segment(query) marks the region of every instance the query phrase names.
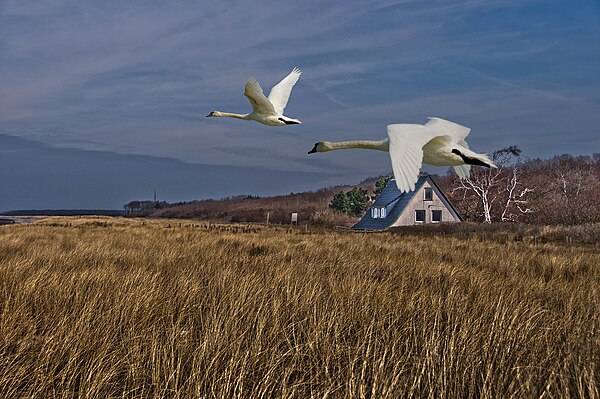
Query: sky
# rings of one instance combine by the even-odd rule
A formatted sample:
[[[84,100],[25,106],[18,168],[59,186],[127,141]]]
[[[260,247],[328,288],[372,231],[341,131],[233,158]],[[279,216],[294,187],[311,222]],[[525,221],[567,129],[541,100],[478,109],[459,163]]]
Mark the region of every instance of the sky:
[[[565,153],[588,155],[600,151],[600,129],[596,118],[600,107],[600,3],[596,0],[552,0],[312,1],[165,1],[0,0],[0,209],[94,208],[117,209],[132,199],[150,199],[155,188],[160,199],[173,202],[240,194],[268,195],[310,190],[337,184],[356,183],[365,178],[390,173],[389,155],[377,151],[353,150],[307,155],[315,142],[358,139],[377,140],[385,138],[387,123],[425,123],[428,116],[442,117],[472,128],[468,141],[475,152],[490,152],[508,145],[518,145],[527,158],[546,158]],[[304,72],[294,89],[284,114],[303,121],[302,125],[274,127],[228,118],[205,118],[211,110],[246,113],[252,110],[242,91],[249,76],[255,76],[267,92],[296,66]]]

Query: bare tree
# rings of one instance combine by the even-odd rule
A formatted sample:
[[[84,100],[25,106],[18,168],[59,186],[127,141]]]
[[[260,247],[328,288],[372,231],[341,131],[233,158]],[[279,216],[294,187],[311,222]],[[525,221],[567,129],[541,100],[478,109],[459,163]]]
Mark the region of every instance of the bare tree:
[[[484,169],[480,168],[472,170],[469,178],[463,180],[456,178],[455,183],[455,187],[452,193],[462,191],[465,198],[470,194],[474,194],[474,200],[476,200],[481,207],[481,215],[486,223],[492,223],[492,211],[494,203],[506,192],[505,188],[510,186],[511,177],[505,169],[510,166],[513,160],[521,155],[521,151],[517,146],[513,145],[498,150],[493,153],[492,159],[498,168],[494,168]],[[514,185],[512,191],[513,193],[518,184],[518,176],[513,173]],[[505,210],[509,206],[515,202],[510,202],[505,206]],[[524,192],[523,196],[527,195]]]
[[[522,183],[520,181],[520,175],[521,169],[518,163],[512,167],[512,175],[506,186],[506,192],[507,196],[505,202],[503,211],[501,215],[501,220],[514,222],[518,221],[518,216],[525,214],[531,213],[534,211],[529,206],[528,194],[535,190],[527,187],[522,187]]]
[[[596,164],[592,158],[583,156],[576,157],[564,155],[551,160],[549,171],[549,187],[551,188],[550,197],[551,206],[558,211],[557,222],[567,224],[576,224],[597,221],[598,217],[592,210],[596,204],[597,198],[596,194],[600,188],[600,178],[596,171]]]
[[[589,156],[574,156],[566,154],[548,159],[521,160],[513,151],[508,151],[509,159],[505,163],[497,151],[493,156],[502,171],[473,168],[470,181],[459,181],[452,172],[440,179],[445,190],[465,220],[492,221],[511,221],[549,225],[563,224],[568,225],[592,223],[600,223],[600,152]]]

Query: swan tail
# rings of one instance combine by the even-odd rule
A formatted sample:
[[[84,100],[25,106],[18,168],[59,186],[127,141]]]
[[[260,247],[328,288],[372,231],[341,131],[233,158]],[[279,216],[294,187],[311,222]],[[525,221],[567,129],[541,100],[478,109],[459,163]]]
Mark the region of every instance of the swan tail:
[[[454,166],[453,168],[455,172],[461,180],[469,179],[470,175],[470,169],[471,169],[470,165],[466,164],[462,165]]]
[[[497,167],[492,160],[491,161],[487,154],[474,154],[476,155],[475,159],[479,161],[485,165],[481,165],[481,166],[485,166],[490,168],[494,168],[497,169]]]
[[[498,168],[490,159],[487,154],[479,154],[472,151],[466,148],[462,148],[458,149],[456,148],[452,150],[452,154],[453,153],[460,156],[465,164],[470,165],[482,166],[490,168]]]

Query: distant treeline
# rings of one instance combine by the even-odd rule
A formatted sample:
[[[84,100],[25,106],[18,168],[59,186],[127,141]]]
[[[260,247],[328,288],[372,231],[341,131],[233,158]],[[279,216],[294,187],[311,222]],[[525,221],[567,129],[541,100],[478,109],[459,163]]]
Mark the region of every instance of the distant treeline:
[[[460,180],[452,173],[437,180],[461,215],[466,221],[483,222],[514,222],[538,225],[577,225],[600,222],[600,153],[589,156],[574,156],[566,154],[548,159],[522,159],[519,150],[513,146],[494,152],[493,157],[499,169],[473,168],[469,180]]]
[[[446,176],[433,176],[465,221],[495,223],[499,222],[535,225],[581,225],[600,222],[600,153],[589,156],[563,155],[544,160],[522,158],[519,147],[511,146],[496,151],[491,155],[499,169],[472,167],[470,180],[460,180],[450,168]],[[335,196],[351,190],[354,186],[334,186],[315,191],[268,197],[243,195],[216,200],[205,200],[174,204],[165,202],[133,201],[123,206],[129,215],[172,218],[189,218],[230,222],[267,222],[267,217],[270,223],[290,223],[291,212],[298,213],[298,223],[325,226],[343,225],[349,227],[359,219],[336,211],[330,207]],[[373,201],[383,187],[378,187],[377,178],[370,178],[355,186],[367,192]],[[368,200],[361,211],[354,214],[362,214],[369,205]]]
[[[0,215],[5,216],[89,216],[93,215],[106,216],[121,216],[125,215],[125,211],[121,210],[71,210],[65,209],[55,210],[48,209],[44,210],[15,210],[3,212],[0,212]]]
[[[190,218],[206,220],[229,222],[255,222],[285,224],[291,223],[291,213],[298,213],[298,224],[307,224],[321,226],[330,226],[339,225],[350,226],[356,222],[356,218],[352,218],[345,214],[332,210],[329,205],[333,197],[338,191],[351,190],[354,186],[336,186],[321,189],[317,191],[298,193],[269,197],[261,197],[254,195],[241,195],[228,197],[218,200],[203,200],[171,204],[167,203],[154,203],[150,201],[133,201],[123,206],[132,216],[142,216],[165,218]],[[376,178],[370,178],[361,182],[358,186],[370,192],[374,190]]]

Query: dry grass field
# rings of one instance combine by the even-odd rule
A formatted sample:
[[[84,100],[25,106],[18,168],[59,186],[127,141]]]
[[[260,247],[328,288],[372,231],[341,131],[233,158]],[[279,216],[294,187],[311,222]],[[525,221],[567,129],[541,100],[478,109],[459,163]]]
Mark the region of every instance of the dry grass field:
[[[104,218],[53,218],[31,224],[0,227],[0,398],[191,398],[195,397],[370,398],[597,398],[600,385],[600,248],[594,246],[482,242],[451,237],[425,237],[275,229],[190,226],[191,221],[135,220]]]

